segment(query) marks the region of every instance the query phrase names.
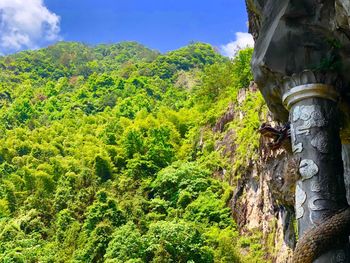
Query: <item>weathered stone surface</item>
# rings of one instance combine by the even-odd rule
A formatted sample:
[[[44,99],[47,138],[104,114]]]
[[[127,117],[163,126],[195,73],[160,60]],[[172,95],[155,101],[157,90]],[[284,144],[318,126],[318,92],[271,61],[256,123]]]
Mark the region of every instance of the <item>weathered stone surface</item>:
[[[301,178],[298,182],[296,201],[296,215],[298,219],[299,238],[303,240],[308,230],[320,227],[326,218],[336,214],[338,210],[347,208],[343,175],[343,166],[341,162],[339,132],[343,143],[350,143],[350,15],[350,1],[343,0],[246,0],[249,16],[250,31],[255,39],[255,49],[252,60],[252,67],[255,80],[276,120],[286,122],[290,114],[292,149],[294,154],[300,158],[300,168]],[[339,258],[336,249],[327,254],[318,254],[304,262],[311,262],[318,256],[322,255],[316,262],[333,262],[333,258]],[[343,146],[343,157],[345,164],[345,175],[347,175],[348,155],[348,148]],[[339,247],[349,253],[346,234]],[[344,256],[346,263],[350,257]]]
[[[295,159],[283,148],[276,150],[272,150],[265,146],[269,143],[267,138],[262,137],[260,143],[260,158],[251,162],[249,166],[243,168],[240,180],[233,182],[234,192],[230,204],[235,219],[240,230],[243,234],[252,231],[261,231],[263,237],[261,243],[274,251],[268,255],[272,262],[281,263],[288,262],[292,254],[292,251],[295,245],[295,233],[293,221],[295,220],[294,211],[294,197],[295,183],[298,179],[299,160]],[[229,151],[222,152],[232,160],[232,164],[235,162],[234,157],[235,150],[234,143],[234,134],[229,130],[227,130],[221,140],[217,141],[216,146],[223,148],[224,144]],[[255,88],[240,91],[239,99],[239,103],[242,103],[250,92],[258,92]],[[235,119],[241,115],[236,109],[235,114]],[[287,140],[285,148],[291,148]],[[262,115],[260,120],[266,120],[266,116]],[[274,243],[266,244],[267,239]],[[230,107],[224,115],[230,112]]]
[[[278,150],[273,151],[267,147],[268,139],[262,137],[260,143],[260,158],[254,162],[242,172],[242,177],[239,181],[233,183],[235,190],[230,204],[241,232],[258,229],[263,233],[264,240],[274,233],[273,245],[274,247],[274,253],[269,255],[272,262],[279,263],[289,262],[296,241],[293,223],[295,216],[294,210],[296,181],[301,179],[299,172],[301,160],[295,158],[283,148]],[[234,162],[235,144],[235,134],[233,130],[227,129],[222,134],[221,139],[217,141],[215,147],[224,149],[222,153]],[[350,146],[343,145],[343,156],[348,198],[350,202]],[[226,116],[233,114],[236,119],[242,114],[229,106],[226,111],[219,120],[224,122],[218,126],[222,126],[226,121]],[[256,92],[254,88],[241,91],[239,98],[241,104],[250,92]],[[321,186],[315,183],[311,185],[311,190],[317,192],[321,192]],[[264,114],[260,120],[272,122],[271,116],[266,117]],[[322,146],[322,151],[329,152],[329,148]],[[307,116],[304,113],[300,118],[308,120]],[[217,129],[216,132],[221,133],[223,129]],[[290,148],[287,144],[283,147]],[[308,204],[304,201],[302,205]],[[214,127],[220,122],[218,121]]]
[[[350,145],[343,145],[342,148],[342,157],[344,165],[344,173],[345,187],[347,192],[346,194],[348,203],[350,204]]]
[[[348,100],[350,77],[349,71],[350,67],[350,5],[348,0],[330,0],[247,0],[249,15],[250,30],[256,41],[252,64],[254,77],[270,109],[278,120],[287,121],[288,113],[282,105],[282,94],[294,84],[288,80],[286,85],[286,77],[299,76],[306,70],[313,73],[311,80],[307,79],[307,83],[329,83],[341,90],[343,102]],[[305,74],[301,78],[307,78]]]
[[[271,152],[265,152],[258,161],[252,163],[251,167],[247,167],[242,178],[235,187],[235,191],[231,201],[231,206],[234,216],[239,228],[243,232],[258,229],[262,232],[265,241],[271,233],[274,232],[273,243],[274,254],[269,255],[272,262],[281,263],[289,262],[296,240],[293,220],[295,220],[293,205],[294,205],[294,195],[295,183],[298,178],[298,168],[299,162],[282,149],[282,150]],[[271,222],[276,222],[272,226]]]

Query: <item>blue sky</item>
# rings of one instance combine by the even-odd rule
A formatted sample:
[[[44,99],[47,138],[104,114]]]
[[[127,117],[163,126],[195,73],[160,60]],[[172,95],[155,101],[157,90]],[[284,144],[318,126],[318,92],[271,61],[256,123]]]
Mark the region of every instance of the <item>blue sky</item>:
[[[238,45],[251,45],[252,40],[247,34],[247,17],[243,0],[137,0],[24,0],[0,0],[0,53],[6,54],[15,52],[19,50],[39,48],[59,40],[70,41],[80,41],[88,44],[111,43],[123,41],[137,41],[151,48],[164,52],[176,49],[193,41],[207,42],[219,48],[225,55],[230,55]]]

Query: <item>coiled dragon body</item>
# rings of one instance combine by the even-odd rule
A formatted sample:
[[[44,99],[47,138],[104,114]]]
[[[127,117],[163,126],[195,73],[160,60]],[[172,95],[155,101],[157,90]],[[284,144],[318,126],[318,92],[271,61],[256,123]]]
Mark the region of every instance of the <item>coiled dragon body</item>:
[[[344,243],[344,240],[348,240],[348,238],[350,231],[350,206],[332,216],[310,230],[304,234],[302,238],[298,242],[293,255],[292,263],[311,263],[320,256],[326,252],[336,247],[341,242],[340,244]]]
[[[349,207],[336,213],[308,231],[303,236],[298,242],[293,255],[292,263],[311,263],[323,254],[339,245],[347,242],[350,231],[350,207]],[[259,128],[259,132],[265,137],[274,140],[267,145],[272,149],[276,149],[280,147],[284,141],[290,138],[289,123],[282,127],[273,127],[270,125],[265,123]]]

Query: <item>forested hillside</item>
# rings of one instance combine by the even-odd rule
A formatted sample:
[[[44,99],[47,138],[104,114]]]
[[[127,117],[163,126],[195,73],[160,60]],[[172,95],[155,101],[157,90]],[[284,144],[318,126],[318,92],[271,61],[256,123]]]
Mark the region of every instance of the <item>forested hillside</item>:
[[[136,43],[127,42],[113,45],[86,46],[82,44],[62,42],[45,49],[25,52],[0,58],[0,262],[228,262],[260,262],[267,253],[261,245],[259,235],[240,236],[229,205],[235,181],[239,179],[241,168],[257,157],[259,114],[264,108],[262,99],[258,93],[251,93],[238,107],[237,98],[240,89],[247,88],[252,78],[249,65],[251,49],[243,50],[232,61],[219,55],[210,45],[197,43],[163,55]],[[230,151],[228,146],[216,143],[224,138],[215,131],[229,128],[234,129],[235,147]],[[235,107],[245,114],[243,119],[226,121],[221,119],[229,107]],[[235,156],[232,164],[232,150]]]

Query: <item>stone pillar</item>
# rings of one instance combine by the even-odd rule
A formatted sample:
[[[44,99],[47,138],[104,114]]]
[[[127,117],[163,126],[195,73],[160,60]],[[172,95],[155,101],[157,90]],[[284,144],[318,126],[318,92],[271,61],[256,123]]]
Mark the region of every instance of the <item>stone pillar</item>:
[[[344,167],[344,179],[345,183],[346,193],[348,204],[350,204],[350,144],[343,144],[342,147],[342,155]]]
[[[298,222],[298,231],[299,239],[305,235],[309,229],[319,224],[326,218],[330,217],[340,210],[347,207],[347,203],[343,175],[342,151],[339,133],[339,128],[337,104],[338,95],[333,87],[329,85],[313,83],[294,87],[284,94],[283,98],[283,102],[290,114],[292,149],[294,154],[300,159],[300,167],[299,165],[300,178],[296,185],[296,195],[295,206],[296,218]],[[348,239],[345,237],[339,237],[341,244],[335,249],[326,253],[313,262],[319,263],[344,262],[350,262],[347,249]]]

